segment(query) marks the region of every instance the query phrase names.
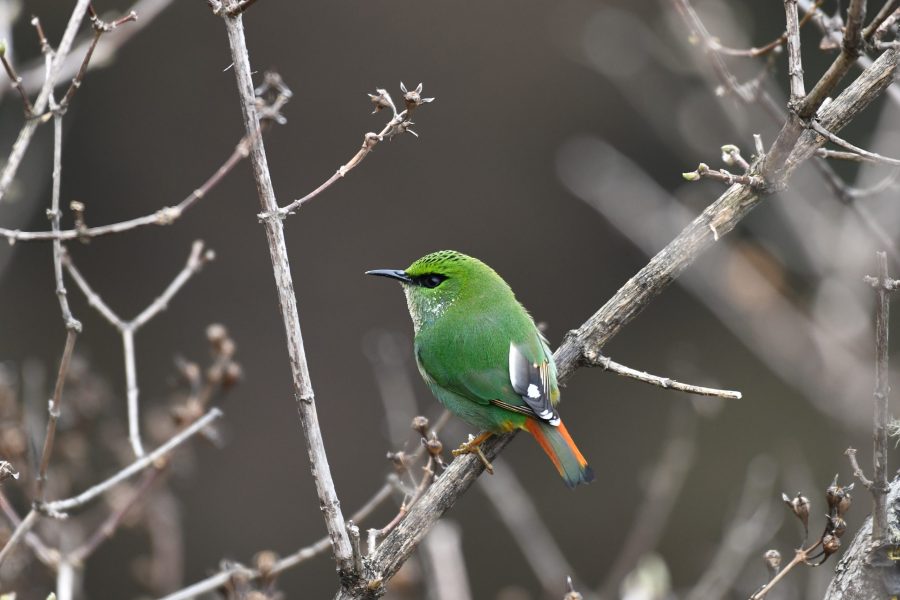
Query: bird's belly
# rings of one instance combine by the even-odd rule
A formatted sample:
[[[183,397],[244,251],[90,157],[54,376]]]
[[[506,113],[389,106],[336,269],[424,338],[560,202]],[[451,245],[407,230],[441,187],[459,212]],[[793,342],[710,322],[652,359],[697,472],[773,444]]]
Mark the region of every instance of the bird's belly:
[[[452,413],[474,427],[480,429],[499,434],[523,427],[526,417],[500,408],[493,405],[486,405],[466,398],[444,389],[435,386],[431,389],[440,402]]]

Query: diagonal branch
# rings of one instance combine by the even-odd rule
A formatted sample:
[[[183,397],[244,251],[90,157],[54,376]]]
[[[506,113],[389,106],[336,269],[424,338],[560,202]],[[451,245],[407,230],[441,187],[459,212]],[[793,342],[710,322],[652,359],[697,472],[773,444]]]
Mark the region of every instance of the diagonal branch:
[[[236,146],[231,154],[215,172],[198,188],[193,191],[179,203],[173,206],[165,206],[151,214],[116,223],[92,227],[78,227],[66,230],[38,231],[21,231],[0,227],[0,237],[4,237],[11,243],[22,241],[32,241],[85,239],[120,233],[144,226],[161,226],[170,225],[180,218],[183,213],[204,197],[233,170],[235,166],[249,154],[249,145],[248,140],[245,136]]]
[[[600,349],[634,318],[686,268],[715,243],[716,239],[729,232],[763,199],[760,193],[748,186],[733,185],[690,224],[577,330],[570,331],[554,355],[560,381],[566,380],[577,368],[586,364],[586,355],[592,348]],[[468,488],[485,468],[477,456],[467,455],[456,458],[444,473],[429,489],[400,524],[382,543],[368,562],[366,575],[370,582],[382,584],[391,578],[416,547],[433,523],[443,515]],[[819,121],[832,130],[840,130],[891,84],[899,59],[897,50],[888,50],[821,112]],[[794,169],[812,156],[824,141],[813,132],[803,133],[802,128],[787,153],[778,161],[767,161],[760,168],[761,175],[774,185],[783,185]],[[516,434],[506,434],[489,439],[481,448],[489,460],[498,455]],[[381,590],[360,585],[339,591],[336,600],[375,597]]]
[[[110,477],[79,494],[70,498],[39,504],[40,511],[53,516],[59,516],[72,509],[83,506],[119,483],[134,476],[166,456],[173,450],[207,427],[215,420],[224,415],[219,408],[213,408],[187,428],[175,435],[155,450],[133,462]]]
[[[810,122],[810,128],[830,141],[849,150],[863,159],[866,159],[872,162],[880,163],[893,166],[900,166],[900,159],[891,158],[866,150],[847,141],[831,132],[815,121]]]

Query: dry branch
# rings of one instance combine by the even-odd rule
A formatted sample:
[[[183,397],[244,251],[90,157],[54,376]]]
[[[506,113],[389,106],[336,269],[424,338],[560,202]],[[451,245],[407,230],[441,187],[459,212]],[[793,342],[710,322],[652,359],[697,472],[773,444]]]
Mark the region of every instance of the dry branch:
[[[732,186],[688,226],[577,330],[570,331],[554,355],[560,381],[567,379],[575,369],[585,364],[588,352],[599,350],[717,239],[728,232],[762,200],[760,192],[748,186],[736,184]],[[373,556],[368,557],[366,568],[369,582],[341,589],[335,597],[339,600],[375,597],[383,593],[383,585],[399,568],[435,521],[443,515],[468,488],[485,467],[476,456],[458,457],[412,509],[407,517],[384,541]],[[898,61],[897,50],[888,50],[882,55],[819,114],[820,122],[831,131],[840,130],[875,99],[893,80]],[[757,169],[771,190],[780,187],[798,166],[811,157],[824,140],[812,132],[806,132],[795,114],[784,126],[770,153]],[[490,440],[481,447],[489,460],[496,456],[515,434],[507,434]]]
[[[166,308],[174,296],[188,281],[192,276],[199,272],[206,263],[214,259],[215,253],[211,250],[205,248],[202,241],[198,240],[193,243],[191,251],[185,265],[163,292],[133,319],[127,321],[118,316],[91,287],[68,255],[63,255],[63,265],[86,297],[89,303],[112,325],[117,329],[122,339],[125,368],[129,431],[129,440],[136,457],[142,457],[144,453],[140,430],[139,389],[137,383],[137,373],[134,343],[134,337],[138,330]]]
[[[264,219],[264,221],[281,315],[284,324],[292,376],[292,384],[307,448],[310,466],[337,565],[342,574],[349,575],[352,571],[352,552],[342,512],[329,467],[317,415],[315,400],[308,369],[290,267],[281,219]],[[247,136],[251,139],[250,160],[262,211],[271,215],[279,211],[269,171],[263,140],[259,134],[260,128],[250,62],[245,38],[241,13],[227,14],[234,3],[223,6],[217,0],[210,4],[222,17],[227,31],[238,89],[243,121]]]
[[[77,32],[90,4],[90,0],[78,0],[69,20],[58,47],[50,60],[46,78],[39,94],[33,105],[33,112],[39,116],[47,109],[51,94],[58,79],[62,64],[68,55]],[[3,168],[0,172],[0,201],[2,199],[15,176],[22,159],[41,120],[37,118],[27,120],[22,128]]]
[[[155,450],[133,462],[110,477],[79,494],[70,498],[38,504],[40,511],[53,516],[59,516],[72,509],[81,507],[121,482],[152,466],[165,457],[174,449],[207,427],[215,420],[223,415],[222,411],[217,408],[213,408],[202,417],[185,429],[174,436]]]
[[[726,390],[682,383],[667,377],[662,377],[628,367],[614,361],[610,358],[602,355],[598,352],[587,351],[584,358],[589,365],[601,367],[618,375],[667,389],[700,395],[718,397],[728,399],[741,399],[743,394],[739,391]]]

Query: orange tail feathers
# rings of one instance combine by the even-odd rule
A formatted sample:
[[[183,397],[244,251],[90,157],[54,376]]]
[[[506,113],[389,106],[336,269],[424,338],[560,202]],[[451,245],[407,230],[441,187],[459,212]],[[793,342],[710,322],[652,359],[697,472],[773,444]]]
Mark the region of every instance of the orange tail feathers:
[[[586,484],[594,480],[594,473],[572,439],[565,426],[561,421],[557,427],[529,418],[526,422],[525,427],[534,437],[551,460],[567,485],[572,488],[579,484]]]

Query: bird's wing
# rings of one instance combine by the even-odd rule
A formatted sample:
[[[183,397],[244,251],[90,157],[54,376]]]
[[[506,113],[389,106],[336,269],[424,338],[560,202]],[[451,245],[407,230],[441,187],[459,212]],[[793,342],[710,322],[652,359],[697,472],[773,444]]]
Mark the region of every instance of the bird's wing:
[[[489,364],[470,365],[466,368],[448,369],[442,357],[426,351],[417,345],[416,357],[420,372],[429,385],[443,388],[483,405],[490,404],[555,425],[559,424],[559,416],[555,408],[559,395],[556,377],[556,371],[551,352],[539,332],[535,328],[533,335],[519,342],[510,342],[506,349],[507,355],[503,357],[503,350],[499,349],[496,357]]]
[[[545,341],[536,330],[533,338],[522,345],[510,342],[508,366],[509,377],[513,390],[538,419],[554,426],[559,425],[560,419],[555,407],[559,395],[556,378],[556,371],[551,354]]]

